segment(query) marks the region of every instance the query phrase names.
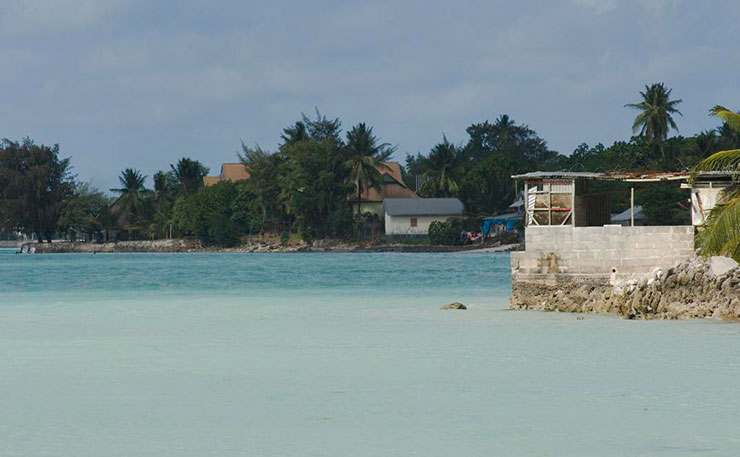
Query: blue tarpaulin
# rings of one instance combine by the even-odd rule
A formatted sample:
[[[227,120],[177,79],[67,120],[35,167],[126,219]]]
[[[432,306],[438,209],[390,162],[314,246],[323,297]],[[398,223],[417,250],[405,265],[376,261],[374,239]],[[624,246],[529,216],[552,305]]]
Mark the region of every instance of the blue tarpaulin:
[[[485,237],[489,233],[493,225],[505,225],[507,232],[511,232],[517,224],[521,219],[521,216],[518,214],[509,214],[498,217],[485,218],[483,221],[482,234]]]

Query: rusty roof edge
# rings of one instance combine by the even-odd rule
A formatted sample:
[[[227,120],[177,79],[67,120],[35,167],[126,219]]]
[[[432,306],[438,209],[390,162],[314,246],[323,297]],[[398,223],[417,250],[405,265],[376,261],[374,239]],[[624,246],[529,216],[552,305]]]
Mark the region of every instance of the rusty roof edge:
[[[611,181],[638,182],[654,182],[678,180],[687,180],[691,175],[687,172],[586,172],[548,172],[538,171],[516,175],[512,175],[512,179],[581,179]]]

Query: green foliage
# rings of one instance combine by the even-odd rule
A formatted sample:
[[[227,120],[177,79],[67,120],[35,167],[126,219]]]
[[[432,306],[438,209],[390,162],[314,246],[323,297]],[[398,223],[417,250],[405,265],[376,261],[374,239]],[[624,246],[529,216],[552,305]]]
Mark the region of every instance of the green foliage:
[[[248,212],[248,202],[253,196],[246,188],[246,182],[222,181],[212,186],[204,187],[193,193],[179,197],[175,204],[173,211],[173,219],[178,232],[183,235],[196,237],[208,245],[232,246],[238,243],[240,236],[248,232],[249,222],[259,216]]]
[[[56,230],[64,201],[74,193],[74,184],[69,172],[70,164],[69,159],[59,159],[59,145],[50,146],[36,145],[30,138],[26,138],[20,143],[5,139],[0,142],[0,230],[24,232],[29,235],[35,234],[39,242],[45,237],[49,242]]]
[[[279,177],[280,197],[288,217],[292,219],[295,227],[304,240],[309,241],[317,237],[341,237],[349,235],[352,228],[351,215],[348,198],[353,189],[348,183],[350,174],[347,165],[350,155],[340,137],[340,122],[336,119],[331,122],[317,112],[317,118],[314,122],[304,116],[303,122],[308,133],[308,139],[292,141],[281,146],[279,153],[285,158],[286,162]]]
[[[460,180],[464,172],[464,157],[461,148],[449,142],[447,138],[443,134],[443,141],[434,146],[427,157],[423,158],[420,163],[423,173],[425,182],[420,190],[421,194],[427,197],[452,197],[458,193]]]
[[[474,124],[466,129],[470,138],[462,153],[465,165],[465,171],[460,190],[458,194],[468,211],[473,214],[493,214],[505,211],[516,198],[515,186],[511,175],[534,170],[545,170],[559,168],[564,158],[548,148],[546,142],[537,136],[536,132],[525,125],[518,125],[508,115],[501,115],[492,123],[486,122]]]
[[[690,214],[689,191],[680,189],[680,185],[677,181],[667,183],[652,183],[644,188],[636,192],[636,199],[642,207],[648,225],[691,225]]]
[[[60,217],[58,221],[58,228],[61,233],[66,233],[70,240],[75,240],[77,234],[85,234],[88,240],[92,240],[96,234],[110,228],[108,220],[110,201],[105,195],[93,188],[88,184],[81,183],[77,185],[73,196],[63,202]]]
[[[286,230],[287,231],[283,231],[280,236],[280,242],[281,246],[286,246],[290,241],[290,232]]]
[[[703,160],[695,166],[692,172],[694,178],[701,172],[723,171],[734,173],[731,177],[732,181],[731,185],[723,191],[721,199],[717,205],[712,209],[702,230],[697,239],[700,251],[704,255],[727,255],[740,262],[740,148],[736,142],[730,142],[733,149],[718,152]],[[710,110],[710,114],[718,117],[725,121],[724,129],[740,133],[740,114],[732,112],[721,106],[716,106]],[[725,137],[731,136],[725,132]]]
[[[702,254],[706,256],[723,255],[731,257],[740,263],[740,186],[736,185],[724,191],[724,195],[721,201],[711,210],[704,227],[697,237],[697,243]]]
[[[640,103],[624,105],[627,107],[635,109],[640,111],[635,120],[632,127],[634,132],[639,132],[640,136],[647,138],[650,142],[659,142],[664,141],[667,137],[669,129],[679,130],[672,116],[674,114],[683,115],[675,107],[683,101],[681,100],[670,100],[672,89],[668,89],[663,83],[656,83],[649,86],[645,85],[645,91],[640,93],[642,100]]]
[[[188,158],[182,158],[174,165],[170,165],[173,183],[176,187],[180,195],[185,195],[195,192],[203,186],[203,177],[207,175],[209,169],[202,165],[199,161]]]
[[[286,157],[281,153],[271,154],[258,147],[251,149],[242,142],[242,153],[238,156],[250,172],[250,177],[247,181],[249,190],[254,194],[255,198],[249,202],[250,210],[259,215],[257,223],[258,230],[261,234],[267,231],[278,231],[282,229],[282,223],[285,217],[280,198],[282,176],[285,172],[287,161]]]
[[[451,218],[446,221],[435,221],[430,224],[428,235],[429,242],[433,245],[460,245],[462,240],[460,236],[464,229],[464,220]]]

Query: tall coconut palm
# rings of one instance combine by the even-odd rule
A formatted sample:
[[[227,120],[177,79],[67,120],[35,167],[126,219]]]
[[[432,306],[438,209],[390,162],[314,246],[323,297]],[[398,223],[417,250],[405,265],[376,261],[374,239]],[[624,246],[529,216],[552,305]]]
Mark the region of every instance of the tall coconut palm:
[[[347,139],[346,150],[350,158],[345,164],[349,170],[348,183],[355,187],[357,198],[357,216],[361,215],[361,194],[371,188],[380,189],[381,179],[380,170],[388,168],[383,162],[391,156],[395,149],[387,143],[378,143],[378,139],[373,133],[372,127],[367,127],[365,123],[360,123],[347,132]]]
[[[129,225],[134,225],[144,204],[147,191],[145,187],[145,182],[146,176],[141,174],[139,170],[128,168],[121,173],[119,180],[121,188],[110,188],[111,191],[119,194],[119,199],[113,204],[117,208],[120,214],[126,218]]]
[[[207,175],[209,169],[202,165],[199,161],[188,158],[183,158],[178,161],[176,165],[170,165],[172,171],[172,175],[181,194],[189,194],[198,190],[203,184],[203,177]]]
[[[677,114],[682,116],[682,113],[675,107],[683,101],[681,100],[670,100],[672,89],[668,89],[663,83],[656,83],[649,86],[645,85],[645,91],[639,93],[642,97],[642,101],[635,104],[627,104],[624,106],[641,111],[635,119],[632,127],[634,132],[646,138],[652,142],[658,143],[665,140],[670,129],[679,130],[672,115]]]
[[[433,147],[428,156],[423,158],[421,162],[421,167],[424,173],[425,182],[422,186],[422,192],[430,196],[437,197],[452,197],[459,189],[459,180],[463,170],[464,162],[463,152],[461,148],[449,142],[447,138],[443,134],[443,141]]]
[[[740,262],[740,149],[732,149],[718,152],[700,162],[693,170],[694,179],[700,172],[715,171],[725,171],[731,174],[732,184],[723,191],[722,197],[716,206],[711,210],[704,228],[699,234],[697,240],[701,252],[705,255],[729,255]],[[724,121],[726,126],[740,133],[740,115],[721,106],[716,106],[710,110],[710,115],[718,117]]]
[[[156,211],[167,211],[171,206],[174,199],[175,184],[173,176],[171,172],[159,171],[153,175],[154,189],[154,196],[156,204]]]

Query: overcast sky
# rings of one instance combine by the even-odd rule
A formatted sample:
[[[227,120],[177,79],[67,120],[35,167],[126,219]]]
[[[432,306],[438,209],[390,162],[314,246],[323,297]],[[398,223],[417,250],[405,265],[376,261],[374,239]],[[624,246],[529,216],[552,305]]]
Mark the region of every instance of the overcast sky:
[[[706,111],[716,103],[740,110],[740,1],[618,0],[506,1],[251,1],[27,0],[0,0],[0,137],[15,139],[27,136],[45,144],[59,143],[64,156],[71,156],[78,177],[103,189],[114,186],[121,169],[134,166],[149,176],[185,155],[199,160],[217,172],[221,162],[235,160],[240,140],[274,151],[282,129],[316,107],[329,117],[341,117],[345,130],[361,120],[371,124],[382,140],[398,145],[397,159],[404,160],[406,153],[426,152],[444,133],[456,143],[466,140],[465,127],[505,113],[536,130],[556,150],[567,155],[582,142],[594,144],[629,138],[635,113],[622,105],[637,101],[645,84],[664,81],[683,102],[679,107],[685,116],[677,120],[681,134],[690,135],[718,124]]]

